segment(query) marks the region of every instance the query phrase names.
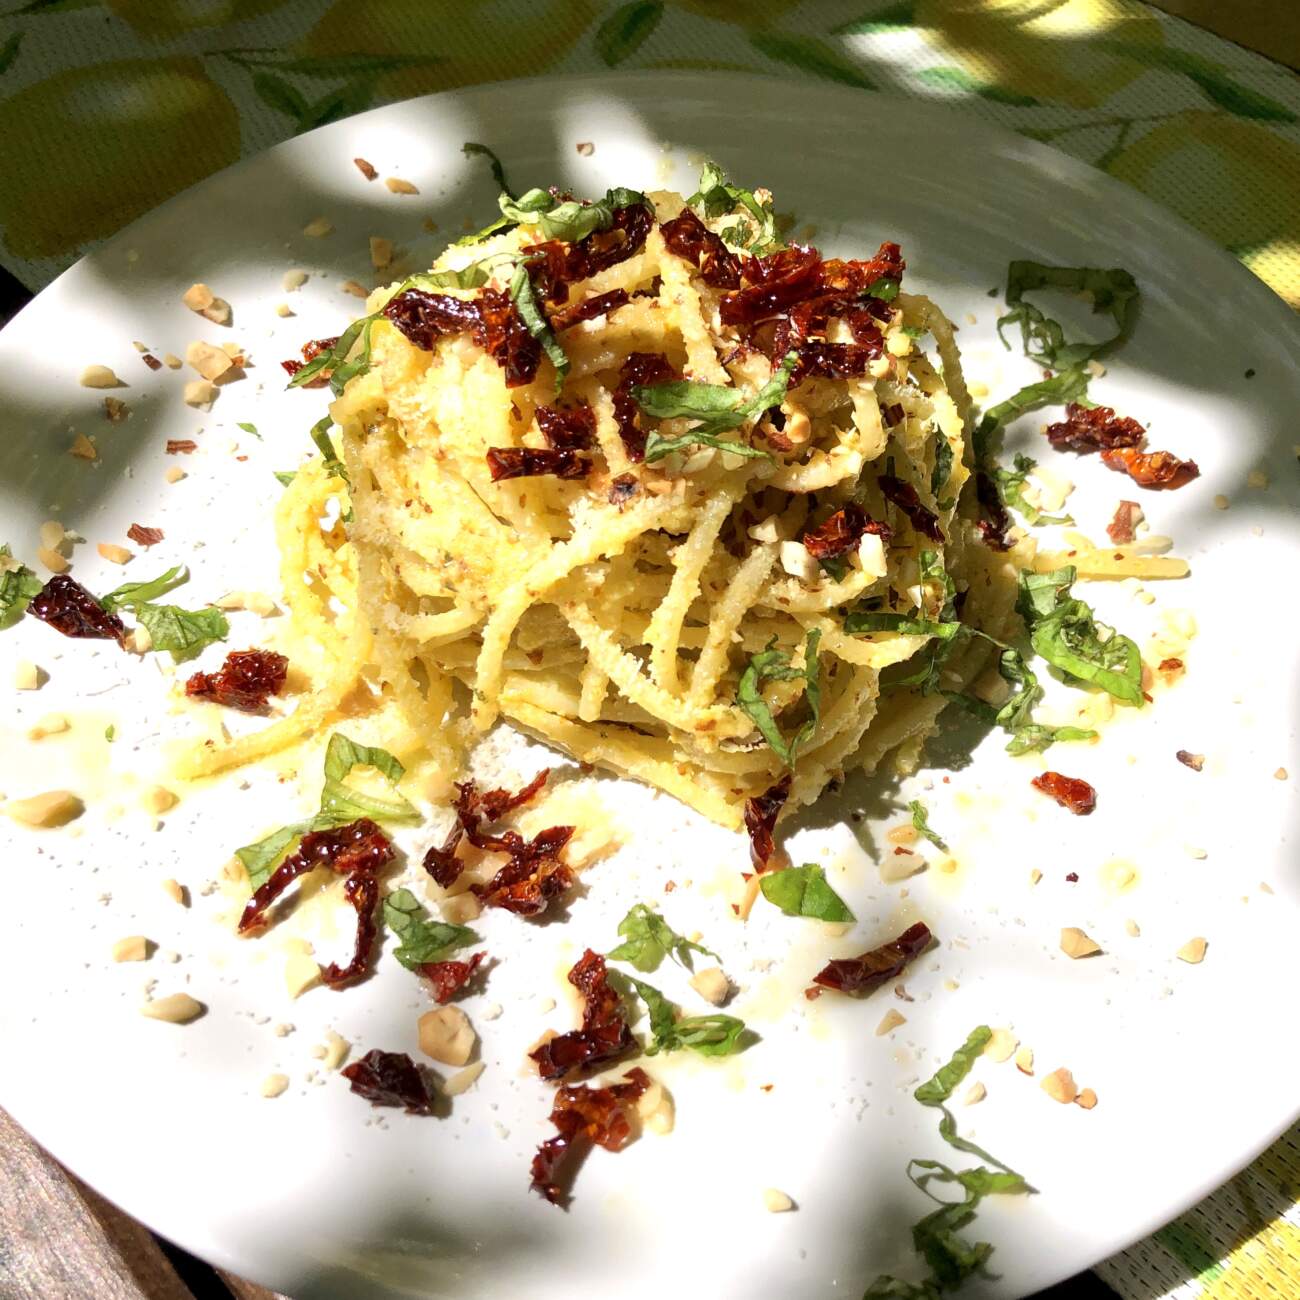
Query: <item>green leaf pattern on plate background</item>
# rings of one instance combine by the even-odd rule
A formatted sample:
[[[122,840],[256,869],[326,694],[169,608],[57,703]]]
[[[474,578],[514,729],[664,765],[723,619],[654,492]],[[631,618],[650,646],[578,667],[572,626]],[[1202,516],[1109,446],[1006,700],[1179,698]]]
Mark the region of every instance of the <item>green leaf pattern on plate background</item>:
[[[169,196],[274,141],[389,101],[489,80],[613,69],[739,69],[946,101],[1096,165],[1171,208],[1238,258],[1300,309],[1300,76],[1133,0],[487,0],[31,0],[0,16],[0,133],[7,163],[0,175],[0,260],[31,288],[40,288],[93,244]],[[1099,1271],[1124,1295],[1148,1297],[1179,1286],[1212,1300],[1288,1292],[1300,1262],[1300,1223],[1294,1207],[1300,1178],[1300,1136],[1294,1131],[1210,1199]]]

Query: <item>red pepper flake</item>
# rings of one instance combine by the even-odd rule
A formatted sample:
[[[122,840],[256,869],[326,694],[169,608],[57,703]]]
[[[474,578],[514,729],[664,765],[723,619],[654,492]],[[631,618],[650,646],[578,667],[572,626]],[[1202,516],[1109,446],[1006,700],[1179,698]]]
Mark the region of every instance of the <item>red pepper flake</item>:
[[[1069,777],[1053,771],[1048,771],[1030,781],[1033,787],[1050,796],[1060,805],[1076,815],[1088,815],[1094,811],[1096,804],[1096,791],[1090,784],[1080,779]]]
[[[849,502],[817,527],[809,530],[803,536],[802,543],[814,558],[821,560],[840,556],[855,547],[866,534],[878,535],[886,545],[891,540],[892,531],[888,525],[871,519],[863,508],[855,502]]]
[[[775,824],[788,799],[792,777],[788,774],[777,783],[761,794],[746,801],[744,809],[744,821],[750,840],[751,859],[757,871],[761,873],[765,870],[775,852],[774,830]]]
[[[1070,883],[1077,883],[1079,879],[1079,876],[1077,872],[1070,872],[1065,876],[1065,880]]]
[[[635,476],[629,473],[625,473],[616,477],[610,482],[607,500],[613,505],[621,507],[636,496],[639,490],[639,484]]]
[[[554,331],[559,332],[566,330],[584,321],[611,314],[631,300],[625,289],[615,289],[602,294],[593,295],[565,309],[553,312],[550,317],[550,323]]]
[[[375,1049],[367,1053],[364,1057],[342,1069],[341,1074],[348,1079],[351,1091],[369,1101],[374,1106],[404,1107],[408,1114],[430,1115],[434,1113],[432,1096],[420,1069],[406,1053],[390,1053]]]
[[[685,208],[678,217],[662,224],[659,230],[669,250],[692,264],[700,271],[701,279],[708,285],[719,288],[736,289],[740,287],[740,262],[738,257],[728,249],[721,237],[709,230],[690,208]]]
[[[251,650],[229,652],[221,669],[214,673],[196,672],[186,682],[187,697],[205,699],[243,712],[258,713],[265,711],[269,696],[280,693],[285,683],[289,662],[286,656],[271,651]]]
[[[161,369],[163,364],[160,360],[149,353],[143,353],[142,359],[146,366],[153,371],[157,371]]]
[[[373,181],[377,179],[378,173],[374,166],[367,160],[361,157],[357,157],[353,159],[355,165],[367,181]]]
[[[635,1104],[651,1085],[650,1077],[638,1066],[623,1075],[625,1082],[601,1087],[582,1084],[562,1086],[556,1094],[549,1118],[559,1134],[540,1145],[531,1165],[531,1187],[553,1205],[567,1205],[567,1191],[588,1145],[597,1145],[614,1152],[623,1150],[635,1136]]]
[[[562,480],[576,480],[585,478],[592,466],[591,460],[568,449],[541,449],[525,447],[521,448],[489,448],[485,455],[493,482],[523,477],[552,475]]]
[[[1046,435],[1053,448],[1059,451],[1071,451],[1082,454],[1119,448],[1137,448],[1145,440],[1145,431],[1139,422],[1129,417],[1118,417],[1112,408],[1101,406],[1086,408],[1075,402],[1066,407],[1066,420],[1047,426]]]
[[[125,627],[120,617],[103,609],[87,590],[67,574],[56,574],[28,604],[28,612],[65,636],[81,639],[110,639],[121,643],[125,634]]]
[[[127,531],[127,537],[138,544],[149,547],[163,540],[164,536],[163,530],[156,528],[133,523]]]
[[[1128,474],[1140,487],[1158,490],[1174,490],[1182,487],[1199,477],[1199,468],[1194,461],[1181,459],[1172,453],[1165,451],[1142,453],[1131,447],[1102,451],[1101,459],[1108,468]]]
[[[1203,755],[1180,749],[1175,756],[1178,761],[1194,771],[1199,772],[1203,770],[1205,759]]]
[[[1010,549],[1011,543],[1006,535],[1013,526],[1013,522],[1003,502],[992,477],[983,471],[976,471],[976,491],[977,501],[983,516],[977,523],[984,542],[990,549],[1001,552]]]
[[[1130,543],[1135,540],[1135,530],[1141,511],[1138,503],[1122,499],[1117,504],[1113,518],[1106,527],[1107,534],[1111,541],[1118,545]]]
[[[663,354],[632,352],[622,365],[613,400],[615,421],[630,460],[638,462],[644,459],[646,435],[639,423],[639,408],[630,391],[632,386],[651,386],[675,381],[681,377]]]
[[[922,504],[914,486],[892,475],[879,475],[877,480],[884,498],[903,511],[917,532],[934,541],[943,543],[944,536],[938,524],[936,515]]]
[[[167,439],[165,447],[166,454],[191,454],[197,450],[197,442],[191,439]]]
[[[480,965],[487,957],[486,951],[474,954],[467,962],[452,960],[424,963],[418,967],[419,973],[432,981],[435,1000],[441,1004],[446,1003],[470,982]]]
[[[537,424],[551,449],[588,450],[593,447],[596,435],[596,423],[594,414],[588,404],[580,401],[575,407],[561,408],[539,405],[536,410]]]
[[[581,1028],[561,1034],[542,1043],[529,1054],[543,1079],[550,1080],[561,1078],[575,1070],[601,1066],[619,1057],[636,1044],[627,1023],[621,997],[608,983],[604,957],[588,949],[569,972],[568,980],[582,994],[584,1001]]]
[[[867,995],[882,985],[898,977],[908,964],[928,948],[933,937],[927,926],[918,922],[891,941],[854,958],[831,960],[814,978],[814,984],[823,988],[855,995]],[[811,997],[816,991],[810,988],[806,994]]]

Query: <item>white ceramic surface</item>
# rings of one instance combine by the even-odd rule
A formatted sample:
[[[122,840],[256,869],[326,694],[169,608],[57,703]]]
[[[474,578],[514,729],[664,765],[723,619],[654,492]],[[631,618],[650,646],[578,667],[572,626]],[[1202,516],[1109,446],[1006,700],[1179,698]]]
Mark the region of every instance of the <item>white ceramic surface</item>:
[[[1029,1177],[1039,1196],[986,1204],[972,1232],[995,1242],[994,1273],[969,1292],[1011,1298],[1075,1272],[1154,1228],[1234,1172],[1296,1114],[1296,804],[1297,327],[1288,310],[1234,261],[1132,191],[1057,153],[943,110],[824,85],[681,73],[473,88],[378,110],[283,144],[203,183],[130,227],[53,284],[0,335],[0,538],[34,559],[38,522],[53,516],[82,534],[73,574],[98,591],[122,580],[94,551],[134,522],[164,527],[166,540],[130,566],[137,577],[183,561],[194,570],[183,604],[275,583],[271,472],[299,461],[322,394],[283,391],[278,362],[306,338],[335,333],[359,305],[339,284],[369,277],[366,236],[388,235],[420,266],[443,240],[491,217],[495,192],[482,162],[461,157],[463,140],[492,143],[520,185],[692,187],[701,154],[746,183],[768,185],[830,251],[859,253],[896,237],[920,286],[959,321],[967,374],[998,397],[1034,377],[1031,365],[996,343],[992,300],[1010,258],[1129,267],[1144,289],[1142,322],[1093,395],[1150,423],[1152,443],[1196,458],[1203,477],[1182,492],[1141,497],[1155,531],[1172,534],[1195,574],[1142,605],[1103,583],[1082,590],[1107,620],[1144,642],[1163,609],[1192,609],[1199,624],[1186,679],[1149,709],[1106,726],[1100,746],[1053,749],[1049,763],[1096,784],[1097,814],[1076,820],[1028,789],[1040,759],[1009,760],[992,736],[970,764],[937,765],[908,783],[855,781],[796,822],[794,860],[822,857],[859,923],[839,939],[759,905],[746,928],[730,914],[747,849],[664,798],[613,780],[590,783],[627,832],[627,847],[590,870],[566,923],[535,926],[494,914],[477,927],[498,964],[467,1009],[480,1030],[486,1073],[445,1119],[379,1118],[335,1076],[310,1084],[311,1048],[333,1026],[356,1046],[412,1051],[425,994],[388,954],[364,987],[286,998],[279,935],[238,943],[217,921],[230,902],[204,891],[234,847],[311,808],[320,783],[314,750],[192,794],[154,830],[136,788],[163,770],[163,742],[197,725],[169,700],[165,664],[58,637],[32,619],[0,635],[0,790],[11,798],[64,783],[85,793],[89,811],[70,833],[5,827],[5,904],[0,920],[0,1103],[72,1169],[149,1225],[204,1257],[299,1297],[531,1296],[680,1294],[752,1300],[856,1295],[879,1270],[914,1271],[907,1228],[927,1207],[902,1174],[907,1157],[950,1155],[909,1091],[979,1023],[1011,1025],[1036,1054],[1038,1079],[982,1061],[987,1101],[958,1113],[962,1129]],[[608,949],[619,917],[638,898],[655,899],[677,929],[700,929],[742,988],[734,1007],[763,1037],[747,1054],[724,1062],[653,1060],[677,1099],[677,1131],[587,1159],[568,1215],[528,1194],[528,1160],[546,1128],[550,1091],[520,1067],[540,1031],[574,1024],[562,974],[585,945]],[[888,938],[920,916],[942,940],[907,976],[908,1003],[883,990],[866,1003],[800,994],[818,964]],[[243,342],[255,364],[206,414],[181,404],[182,375],[145,369],[131,341],[179,354],[194,337]],[[920,792],[961,866],[889,886],[879,879],[880,831]],[[1046,451],[1033,416],[1011,438],[1080,484],[1069,506],[1083,531],[1099,538],[1126,480]],[[147,980],[194,992],[210,1011],[182,1029],[137,1014]],[[130,420],[110,425],[76,375],[97,361],[126,378]],[[235,306],[231,329],[208,326],[178,301],[191,281],[204,280]],[[1055,1105],[1037,1081],[1060,1064],[1100,1095],[1095,1111]],[[113,966],[113,940],[143,933],[181,959]],[[1062,925],[1088,929],[1105,955],[1071,963],[1056,945]],[[364,182],[355,155],[419,185],[418,198]],[[57,710],[73,718],[72,732],[29,745],[32,721]],[[50,672],[39,694],[8,689],[20,657]],[[94,466],[67,456],[73,430],[95,435],[103,457]],[[501,743],[495,768],[529,775],[538,760]],[[761,1205],[766,1186],[791,1194],[798,1212],[773,1217]],[[1211,945],[1201,966],[1176,961],[1177,947],[1198,933]],[[232,644],[255,644],[263,630],[251,614],[235,614]],[[170,875],[189,885],[194,906],[180,910],[159,886]],[[273,1070],[293,1079],[285,1096],[264,1101],[258,1085]],[[438,810],[404,845],[422,848],[447,818]],[[194,457],[165,457],[166,436],[198,439]],[[1117,894],[1112,861],[1134,864],[1138,883]],[[873,1031],[891,1005],[908,1021],[886,1039]],[[1199,775],[1174,761],[1180,747],[1207,755]],[[319,214],[336,227],[324,240],[300,233]],[[656,979],[685,1002],[684,977],[664,969]],[[293,294],[279,284],[291,266],[312,277]],[[1253,468],[1271,475],[1267,490],[1246,489]]]

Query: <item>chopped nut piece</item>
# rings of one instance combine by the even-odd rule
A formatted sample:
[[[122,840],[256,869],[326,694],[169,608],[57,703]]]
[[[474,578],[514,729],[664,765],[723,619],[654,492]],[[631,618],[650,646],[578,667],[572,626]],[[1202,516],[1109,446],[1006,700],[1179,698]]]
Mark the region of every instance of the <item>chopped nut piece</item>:
[[[1082,930],[1076,927],[1066,927],[1061,930],[1060,939],[1060,948],[1068,956],[1073,959],[1079,959],[1101,953],[1101,947]]]
[[[481,913],[482,907],[478,897],[471,892],[466,892],[443,899],[440,905],[441,914],[446,921],[453,924],[465,924],[477,918]]]
[[[441,1091],[448,1096],[455,1096],[464,1093],[475,1083],[485,1067],[484,1062],[480,1060],[469,1065],[448,1079],[442,1086]]]
[[[637,1101],[637,1111],[645,1126],[660,1135],[671,1133],[675,1123],[675,1106],[671,1096],[661,1083],[654,1081],[645,1091]]]
[[[42,828],[58,827],[80,816],[84,810],[84,804],[78,796],[67,790],[54,790],[23,799],[11,800],[3,804],[4,811],[12,818],[25,824]]]
[[[25,660],[19,660],[15,665],[14,671],[13,684],[16,690],[30,691],[39,689],[43,682],[44,676],[41,669],[31,661]]]
[[[205,284],[200,282],[192,285],[182,296],[181,300],[186,307],[195,312],[200,312],[212,305],[216,298],[211,289]]]
[[[182,480],[186,477],[185,471],[178,466],[171,466],[165,472],[165,481],[170,484],[174,484]]]
[[[232,309],[227,301],[218,297],[209,305],[201,310],[200,314],[213,323],[220,325],[228,325],[231,319]]]
[[[27,733],[28,739],[35,741],[70,730],[70,724],[65,714],[53,713],[44,716],[31,726]]]
[[[384,183],[388,190],[394,194],[409,195],[415,195],[420,192],[413,183],[405,179],[394,177],[386,177]]]
[[[147,1017],[175,1024],[186,1024],[201,1016],[206,1010],[205,1006],[187,993],[179,992],[146,1002],[141,1008],[141,1013]]]
[[[287,1075],[280,1073],[272,1073],[263,1080],[260,1086],[261,1096],[268,1099],[275,1098],[281,1095],[287,1090],[290,1081]]]
[[[291,269],[285,273],[282,279],[282,288],[287,292],[295,291],[303,285],[308,279],[307,273],[300,269]]]
[[[384,237],[370,236],[369,241],[370,256],[372,265],[375,269],[381,269],[390,265],[392,260],[394,248],[392,240]]]
[[[1229,498],[1223,494],[1216,494],[1213,500],[1214,508],[1221,510],[1228,510],[1230,503]]]
[[[576,150],[579,155],[585,157],[593,156],[595,149],[594,143],[586,141],[576,143]]]
[[[720,968],[715,967],[702,970],[694,975],[689,982],[691,987],[705,1000],[715,1006],[721,1006],[726,1002],[731,990],[728,978]]]
[[[1034,1055],[1032,1049],[1026,1046],[1019,1049],[1016,1053],[1014,1058],[1017,1069],[1024,1074],[1032,1076],[1033,1072]]]
[[[1127,919],[1124,924],[1126,933],[1132,937],[1139,937],[1141,932],[1138,923],[1132,919]]]
[[[418,1038],[421,1051],[433,1059],[447,1065],[463,1066],[467,1063],[477,1041],[477,1037],[466,1015],[459,1007],[449,1005],[440,1007],[421,1016],[418,1021]]]
[[[210,407],[217,395],[217,390],[211,382],[205,379],[198,379],[186,383],[183,392],[183,399],[186,404],[195,407]]]
[[[1278,767],[1273,774],[1274,779],[1281,781],[1285,781],[1289,779],[1289,774],[1286,768],[1282,767]]]
[[[378,176],[378,172],[369,161],[361,157],[356,157],[352,161],[367,181],[374,181]]]
[[[215,381],[232,369],[234,365],[232,358],[224,349],[201,340],[197,340],[187,345],[186,362],[205,379]]]
[[[110,367],[98,364],[93,364],[84,368],[79,377],[79,384],[84,387],[103,389],[122,386],[122,382]]]
[[[38,535],[41,546],[50,549],[58,549],[68,536],[60,521],[50,520],[43,522],[40,526]]]
[[[1062,1067],[1052,1072],[1043,1078],[1040,1085],[1045,1092],[1060,1104],[1070,1104],[1075,1100],[1078,1094],[1078,1090],[1070,1071]]]
[[[766,1188],[763,1193],[763,1202],[765,1209],[772,1213],[782,1213],[791,1211],[795,1209],[795,1205],[791,1197],[776,1188]]]
[[[1031,869],[1030,878],[1031,885],[1035,885],[1041,881],[1043,873],[1039,869],[1035,868]]]
[[[344,281],[340,284],[340,288],[343,292],[359,298],[365,299],[370,292],[364,286],[354,279],[349,279]]]
[[[127,548],[111,543],[98,543],[97,551],[101,558],[118,565],[124,565],[134,558],[134,553]]]
[[[1005,1028],[994,1028],[990,1038],[984,1049],[983,1054],[998,1063],[1002,1063],[1011,1058],[1018,1045],[1018,1040],[1010,1030]]]
[[[1269,479],[1266,473],[1260,470],[1253,470],[1248,473],[1247,480],[1247,486],[1253,489],[1262,489],[1268,487],[1269,483]]]
[[[112,423],[122,423],[130,414],[128,405],[119,399],[110,396],[104,398],[105,417]]]
[[[277,315],[282,318],[287,318],[295,315],[288,303],[282,302],[276,305],[275,311]]]
[[[302,233],[306,236],[312,238],[320,238],[329,235],[334,228],[331,222],[323,216],[312,220],[304,227]]]
[[[188,892],[185,887],[173,878],[167,878],[162,883],[163,889],[174,902],[182,906],[188,906]]]
[[[83,433],[78,432],[74,436],[73,442],[69,449],[69,454],[78,458],[90,461],[97,460],[99,454],[94,442]]]
[[[350,1043],[335,1031],[331,1029],[326,1031],[324,1051],[322,1058],[325,1068],[332,1070],[338,1069],[346,1059],[350,1050]]]
[[[910,877],[925,868],[926,864],[925,858],[900,846],[882,860],[879,869],[881,879],[886,883],[894,883]]]
[[[916,842],[919,834],[915,827],[909,824],[905,824],[890,829],[886,835],[886,839],[892,844],[906,846]]]
[[[172,791],[160,785],[155,785],[146,790],[142,798],[142,803],[146,810],[155,814],[160,814],[167,811],[176,805],[179,797]]]
[[[897,1010],[890,1008],[882,1018],[875,1030],[875,1036],[880,1037],[889,1034],[896,1028],[906,1023],[906,1019]]]
[[[127,634],[122,644],[129,652],[141,655],[148,653],[152,648],[152,635],[144,625],[139,625]]]
[[[46,547],[39,547],[37,553],[37,558],[42,565],[54,573],[62,573],[67,571],[70,566],[69,560],[57,551]]]
[[[1084,1088],[1078,1094],[1075,1099],[1075,1104],[1087,1110],[1093,1109],[1097,1104],[1097,1095],[1093,1089],[1089,1088]]]
[[[1198,936],[1189,940],[1177,951],[1176,956],[1181,960],[1190,964],[1199,964],[1204,958],[1208,945],[1206,939]]]
[[[149,940],[143,936],[136,935],[122,938],[115,942],[112,948],[112,959],[116,962],[132,962],[143,961],[148,958],[152,946]]]
[[[1205,860],[1208,856],[1208,851],[1201,847],[1188,844],[1184,844],[1184,849],[1188,856],[1196,860]]]
[[[285,984],[291,998],[296,998],[319,983],[321,973],[319,965],[310,954],[292,951],[286,959],[284,971]]]

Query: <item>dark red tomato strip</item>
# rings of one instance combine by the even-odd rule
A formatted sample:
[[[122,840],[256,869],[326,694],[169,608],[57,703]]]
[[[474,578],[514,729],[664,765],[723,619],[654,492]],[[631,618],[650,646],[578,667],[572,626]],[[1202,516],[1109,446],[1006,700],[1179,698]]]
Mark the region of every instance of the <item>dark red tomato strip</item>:
[[[944,538],[935,514],[922,504],[913,485],[892,475],[885,474],[878,477],[878,483],[884,497],[902,511],[908,518],[915,530],[931,540],[942,543]]]
[[[375,1107],[402,1107],[410,1114],[433,1115],[433,1100],[419,1067],[404,1053],[391,1053],[374,1049],[359,1060],[343,1068],[341,1074],[348,1079],[351,1091],[367,1100]]]
[[[595,416],[588,404],[581,402],[574,407],[560,408],[539,405],[536,410],[537,423],[549,446],[554,449],[589,450],[595,444],[596,430]]]
[[[466,962],[451,960],[420,964],[419,973],[431,981],[435,1000],[441,1004],[446,1003],[471,981],[480,965],[487,957],[487,952],[477,952]]]
[[[976,496],[982,517],[977,523],[985,545],[996,551],[1007,551],[1011,545],[1006,533],[1015,525],[1004,504],[995,482],[989,474],[981,470],[976,473]]]
[[[588,948],[569,973],[568,980],[584,997],[584,1006],[581,1028],[557,1036],[541,1044],[530,1053],[543,1079],[552,1080],[562,1078],[572,1070],[600,1066],[620,1056],[635,1045],[619,994],[608,985],[605,959]]]
[[[271,651],[251,650],[229,652],[221,669],[214,673],[196,672],[187,680],[185,690],[188,697],[205,699],[223,706],[250,713],[261,713],[266,709],[269,698],[282,690],[286,681],[289,661],[285,656]]]
[[[529,258],[529,274],[537,291],[549,302],[561,303],[567,300],[569,284],[589,278],[599,272],[629,259],[640,252],[654,223],[654,215],[649,207],[639,203],[615,209],[610,228],[596,232],[574,243],[552,240],[524,249]]]
[[[1145,437],[1145,431],[1139,422],[1130,417],[1118,417],[1112,408],[1101,406],[1086,408],[1076,403],[1067,405],[1065,420],[1049,425],[1045,432],[1053,449],[1083,454],[1125,447],[1140,447]]]
[[[740,262],[738,257],[728,249],[721,237],[709,230],[690,208],[686,208],[678,217],[662,224],[660,231],[669,250],[693,264],[700,271],[701,279],[708,285],[719,288],[736,289],[740,287]]]
[[[863,508],[855,502],[849,502],[817,527],[806,532],[802,539],[803,545],[817,560],[835,558],[853,549],[866,534],[876,534],[887,544],[892,536],[888,525],[871,519]]]
[[[747,800],[744,809],[744,820],[750,841],[751,859],[757,871],[764,871],[775,852],[774,829],[777,820],[788,799],[792,777],[788,774],[777,783],[761,794]]]
[[[125,635],[125,626],[118,616],[103,609],[88,591],[67,574],[55,574],[29,603],[28,612],[65,636],[81,639],[110,639],[121,643]]]
[[[1053,771],[1047,771],[1031,780],[1031,785],[1049,796],[1072,813],[1078,815],[1088,815],[1094,811],[1096,804],[1096,791],[1090,784],[1081,779],[1069,777]]]
[[[644,458],[646,435],[639,422],[639,408],[630,391],[632,386],[651,386],[675,381],[681,377],[662,354],[633,352],[627,357],[622,366],[614,395],[614,417],[621,438],[631,460],[637,463]]]
[[[1126,473],[1141,488],[1173,490],[1183,487],[1200,476],[1199,468],[1194,461],[1181,459],[1172,453],[1165,451],[1143,453],[1133,448],[1121,448],[1101,452],[1101,459],[1108,468]]]
[[[377,934],[376,911],[379,899],[379,883],[369,869],[353,870],[346,878],[343,888],[344,897],[357,913],[357,923],[352,956],[346,966],[331,962],[321,968],[321,980],[332,988],[342,986],[363,975],[369,968]]]
[[[629,295],[625,289],[615,289],[602,294],[592,295],[568,308],[554,311],[549,318],[553,331],[559,332],[566,330],[584,321],[612,313],[630,301]]]
[[[568,449],[541,449],[525,447],[521,448],[489,448],[485,456],[493,482],[523,477],[550,475],[562,480],[576,480],[585,478],[592,468],[592,460]]]
[[[514,837],[519,846],[509,849],[510,861],[485,885],[473,885],[472,890],[486,906],[499,907],[523,916],[536,916],[547,910],[551,901],[564,894],[576,881],[570,868],[560,861],[558,856],[575,831],[573,826],[555,826],[542,831],[532,841],[524,841],[512,831],[500,838]]]
[[[855,958],[832,960],[814,977],[814,985],[845,993],[865,996],[888,981],[897,978],[910,962],[926,950],[933,937],[927,926],[918,922],[893,940]],[[807,994],[814,996],[818,990],[810,989]]]

